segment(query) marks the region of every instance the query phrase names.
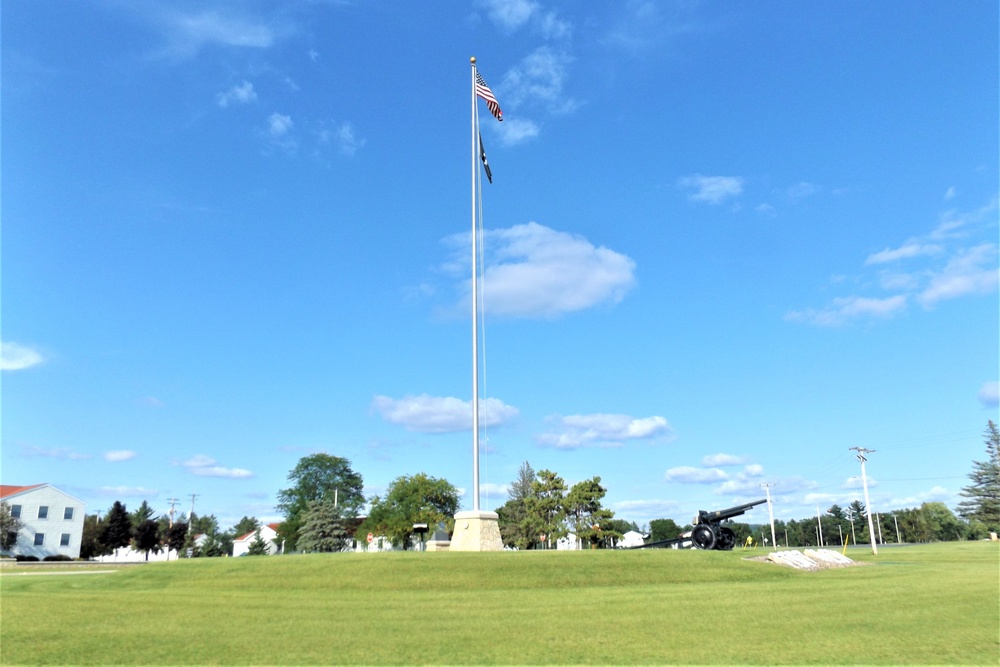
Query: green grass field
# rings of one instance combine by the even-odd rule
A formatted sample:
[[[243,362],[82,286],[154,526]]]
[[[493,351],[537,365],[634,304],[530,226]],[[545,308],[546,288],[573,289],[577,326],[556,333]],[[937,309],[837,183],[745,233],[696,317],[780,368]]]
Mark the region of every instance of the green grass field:
[[[856,560],[872,560],[875,565],[807,573],[743,559],[749,553],[658,550],[560,552],[343,554],[231,559],[198,559],[125,568],[111,574],[19,576],[25,568],[5,568],[0,576],[0,661],[3,665],[84,664],[521,664],[999,664],[1000,660],[1000,551],[997,544],[980,542],[884,548],[876,559],[860,549],[847,552]]]

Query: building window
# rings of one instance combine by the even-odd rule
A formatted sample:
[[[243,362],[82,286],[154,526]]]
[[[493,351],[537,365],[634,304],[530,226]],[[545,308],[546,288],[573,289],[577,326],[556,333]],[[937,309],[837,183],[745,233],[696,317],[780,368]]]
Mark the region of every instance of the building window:
[[[21,505],[11,505],[11,516],[14,518],[20,518],[21,514]]]
[[[12,546],[16,545],[17,541],[18,534],[14,531],[8,532],[7,543]]]
[[[48,510],[48,506],[40,506],[38,512],[38,519],[47,519]]]
[[[64,520],[73,520],[74,508],[70,507],[66,507],[64,511]]]
[[[60,544],[61,547],[65,547],[69,546],[70,542],[70,534],[65,533],[61,535]]]
[[[34,546],[44,546],[44,533],[36,533],[34,537]]]

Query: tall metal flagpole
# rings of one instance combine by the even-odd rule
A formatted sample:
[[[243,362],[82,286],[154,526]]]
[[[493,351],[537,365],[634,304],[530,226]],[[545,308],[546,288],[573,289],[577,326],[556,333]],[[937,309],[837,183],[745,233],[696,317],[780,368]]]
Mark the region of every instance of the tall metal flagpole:
[[[472,349],[473,360],[472,381],[473,386],[472,399],[473,433],[473,511],[480,511],[479,464],[479,412],[478,347],[478,319],[477,212],[476,188],[478,171],[476,148],[477,131],[476,58],[471,56],[471,168],[472,204],[471,208],[472,228]]]

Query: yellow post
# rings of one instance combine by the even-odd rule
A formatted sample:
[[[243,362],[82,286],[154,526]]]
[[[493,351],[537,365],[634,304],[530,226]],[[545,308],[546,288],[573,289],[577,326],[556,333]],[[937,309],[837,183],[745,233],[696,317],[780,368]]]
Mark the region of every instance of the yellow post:
[[[848,534],[845,540],[844,546],[842,551],[842,555],[846,555],[846,549],[849,543],[850,538],[850,534]]]

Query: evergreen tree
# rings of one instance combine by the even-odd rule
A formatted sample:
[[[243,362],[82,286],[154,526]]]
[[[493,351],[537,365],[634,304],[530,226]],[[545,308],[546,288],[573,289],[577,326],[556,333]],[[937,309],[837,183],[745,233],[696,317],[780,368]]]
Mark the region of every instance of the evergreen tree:
[[[565,498],[564,511],[578,539],[594,548],[603,543],[604,539],[620,539],[622,535],[604,522],[613,518],[613,512],[600,504],[607,490],[600,485],[601,478],[596,476],[591,479],[582,481],[573,486]]]
[[[508,500],[504,505],[497,509],[498,517],[498,524],[503,542],[505,546],[521,549],[529,549],[537,540],[537,535],[530,530],[528,524],[527,501],[534,493],[532,488],[536,475],[529,463],[525,460],[520,467],[517,478],[511,484],[508,490]]]
[[[537,478],[532,485],[532,494],[527,500],[526,505],[527,517],[525,522],[529,532],[538,539],[547,544],[551,544],[565,534],[564,520],[565,516],[564,499],[564,493],[567,488],[563,479],[553,472],[548,470],[543,470],[537,473]]]
[[[310,503],[304,517],[304,522],[299,532],[298,549],[304,552],[338,552],[349,546],[351,538],[348,528],[348,523],[341,507],[335,506],[332,501]]]
[[[967,475],[972,482],[969,486],[964,487],[960,493],[965,499],[958,506],[959,515],[971,521],[974,520],[983,523],[989,531],[1000,532],[1000,431],[995,423],[990,419],[984,437],[987,453],[986,461],[973,461],[973,471]]]
[[[143,500],[139,508],[138,508],[130,514],[131,525],[133,533],[138,530],[141,525],[146,521],[153,518],[154,512],[153,508],[149,505],[147,501]]]
[[[248,556],[270,555],[270,553],[267,542],[261,535],[260,529],[257,529],[254,540],[249,545],[247,553]]]
[[[129,546],[132,535],[132,529],[131,518],[124,504],[116,500],[112,507],[108,512],[104,521],[100,539],[103,553],[108,554],[113,553],[116,548]]]

